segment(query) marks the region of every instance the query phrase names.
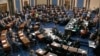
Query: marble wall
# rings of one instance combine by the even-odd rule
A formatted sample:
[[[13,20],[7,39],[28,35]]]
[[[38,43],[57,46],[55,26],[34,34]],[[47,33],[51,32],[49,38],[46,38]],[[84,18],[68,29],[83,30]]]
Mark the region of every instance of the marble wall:
[[[7,0],[0,0],[0,4],[7,3]]]
[[[37,5],[42,4],[47,4],[47,0],[37,0]]]
[[[92,9],[92,10],[100,7],[100,0],[90,0],[90,9]]]

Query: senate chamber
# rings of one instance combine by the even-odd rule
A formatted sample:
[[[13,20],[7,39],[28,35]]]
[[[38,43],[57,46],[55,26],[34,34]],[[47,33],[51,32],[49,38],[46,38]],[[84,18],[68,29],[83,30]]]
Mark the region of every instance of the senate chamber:
[[[0,0],[0,56],[100,56],[100,0]]]

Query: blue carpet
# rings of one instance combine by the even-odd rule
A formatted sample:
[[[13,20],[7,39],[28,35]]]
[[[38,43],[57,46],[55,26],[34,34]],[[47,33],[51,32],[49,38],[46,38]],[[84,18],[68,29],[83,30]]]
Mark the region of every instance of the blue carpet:
[[[82,44],[80,48],[84,49],[85,50],[89,51],[88,54],[88,56],[94,56],[93,51],[93,49],[88,47],[88,40],[90,40],[86,38],[84,39],[79,37],[79,36],[75,36],[70,38],[73,40],[77,40],[78,37],[79,39],[79,40]],[[43,26],[47,28],[49,28],[47,27],[51,28],[55,26],[54,23],[47,23],[47,25]],[[63,34],[64,32],[64,26],[57,25],[58,30],[62,32]],[[40,46],[42,46],[41,44]]]
[[[88,56],[94,56],[93,51],[93,49],[88,47],[88,39],[84,39],[79,37],[80,36],[75,36],[70,38],[73,40],[76,40],[78,37],[79,39],[82,44],[80,48],[84,49],[88,51],[89,51],[88,54]],[[34,45],[32,49],[37,50],[39,48],[44,48],[45,44],[37,42],[39,43],[35,46]],[[55,26],[55,24],[51,22],[50,23],[46,23],[44,26],[43,24],[41,25],[45,28],[51,28]],[[57,25],[57,29],[63,33],[64,33],[64,26]],[[27,54],[29,53],[22,50],[21,55],[22,56],[24,55],[25,56],[29,55]],[[22,54],[23,53],[25,54]]]
[[[88,47],[88,39],[84,39],[79,37],[80,36],[72,36],[71,39],[73,40],[77,40],[78,37],[81,44],[81,47],[79,47],[88,51],[88,56],[94,56],[93,51],[93,49]],[[22,47],[18,47],[20,48],[19,52],[17,52],[10,55],[13,56],[18,56],[19,53],[20,55],[21,56],[29,56],[29,51],[25,51]],[[44,48],[45,46],[46,45],[40,42],[36,42],[38,43],[36,45],[31,47],[31,49],[36,50],[39,48]],[[49,23],[44,24],[46,25],[41,24],[43,28],[51,28],[55,26],[55,24],[51,22]],[[63,34],[64,32],[64,26],[56,25],[58,30],[62,32]],[[34,25],[34,22],[33,23]]]
[[[84,39],[79,37],[79,36],[75,36],[70,38],[73,40],[77,40],[78,37],[79,39],[79,40],[82,44],[80,48],[84,49],[85,50],[89,51],[88,54],[88,56],[94,56],[93,51],[93,49],[88,47],[88,40],[90,40],[86,38]],[[58,30],[62,32],[63,34],[64,32],[64,26],[57,25]],[[55,23],[46,23],[48,24],[44,26],[46,27],[49,28],[47,27],[51,28],[56,25],[53,24]],[[94,32],[93,29],[92,31]]]

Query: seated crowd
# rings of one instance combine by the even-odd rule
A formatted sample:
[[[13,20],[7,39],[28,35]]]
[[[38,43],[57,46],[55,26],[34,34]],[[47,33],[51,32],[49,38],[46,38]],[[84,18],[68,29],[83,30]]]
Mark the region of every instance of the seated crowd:
[[[35,56],[33,55],[42,56],[51,56],[49,55],[56,56],[88,56],[88,50],[81,49],[80,47],[81,45],[79,39],[80,38],[85,39],[83,38],[90,39],[87,41],[92,42],[94,42],[94,45],[97,47],[92,47],[96,56],[98,56],[100,52],[100,28],[99,24],[100,22],[99,17],[100,17],[98,12],[94,10],[95,11],[87,10],[85,9],[87,8],[81,8],[67,9],[63,6],[59,6],[49,5],[51,6],[43,5],[35,5],[37,6],[28,7],[24,7],[22,11],[16,12],[15,13],[13,16],[10,16],[8,12],[2,13],[0,15],[0,49],[2,52],[1,51],[0,55],[6,55],[11,56],[10,54],[11,50],[13,52],[18,52],[20,51],[20,47],[22,47],[25,51],[29,51],[30,56]],[[41,48],[40,48],[36,50],[32,49],[32,47],[36,46],[41,43],[45,47]],[[60,32],[61,31],[57,29],[58,25],[63,26],[65,26],[64,33]],[[48,25],[48,23],[54,23],[55,26],[54,26],[50,28],[46,28],[44,27]],[[74,36],[78,36],[77,40],[73,40],[70,38]]]

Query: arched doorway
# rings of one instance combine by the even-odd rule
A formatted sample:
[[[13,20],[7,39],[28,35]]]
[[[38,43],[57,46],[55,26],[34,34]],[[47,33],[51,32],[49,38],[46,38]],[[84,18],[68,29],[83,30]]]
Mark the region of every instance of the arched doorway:
[[[3,12],[7,11],[7,3],[2,3],[4,4],[0,4],[0,13],[2,11]]]
[[[68,10],[70,7],[70,0],[65,0],[65,6]]]
[[[28,1],[24,1],[24,6],[28,6],[28,4],[29,6]]]

